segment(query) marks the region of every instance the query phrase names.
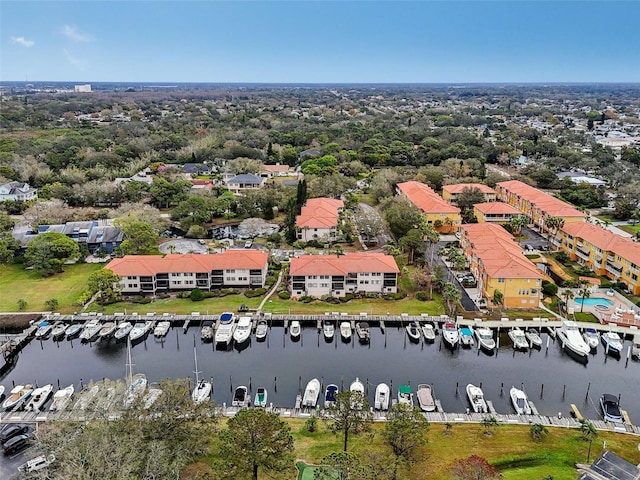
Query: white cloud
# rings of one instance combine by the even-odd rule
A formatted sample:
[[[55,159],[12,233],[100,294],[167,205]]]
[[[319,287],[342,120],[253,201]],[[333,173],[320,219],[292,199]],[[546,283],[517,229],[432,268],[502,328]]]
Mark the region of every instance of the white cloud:
[[[33,41],[25,39],[23,36],[18,37],[12,36],[11,39],[13,43],[16,43],[25,47],[32,47],[36,43]]]
[[[86,64],[87,66],[87,61],[83,59],[78,58],[69,53],[65,48],[63,51],[66,58],[69,63],[70,64],[76,68],[81,71],[84,71]]]
[[[81,32],[75,26],[65,25],[62,30],[62,34],[68,38],[74,41],[81,42],[89,42],[94,40],[93,36],[89,34]]]

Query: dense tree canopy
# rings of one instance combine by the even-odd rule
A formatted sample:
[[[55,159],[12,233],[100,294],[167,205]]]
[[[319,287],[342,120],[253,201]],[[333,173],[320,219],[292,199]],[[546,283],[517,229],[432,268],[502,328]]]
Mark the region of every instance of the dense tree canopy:
[[[25,266],[32,268],[43,276],[49,276],[63,271],[63,266],[65,262],[76,259],[80,254],[78,244],[73,240],[62,233],[52,232],[46,232],[38,235],[28,242],[25,252]]]

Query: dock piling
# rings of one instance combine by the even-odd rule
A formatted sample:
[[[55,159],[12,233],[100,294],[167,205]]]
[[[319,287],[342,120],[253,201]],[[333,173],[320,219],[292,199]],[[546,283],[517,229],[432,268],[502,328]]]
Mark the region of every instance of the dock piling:
[[[591,382],[589,382],[588,385],[585,397],[585,401],[586,400],[588,399],[589,393]]]
[[[501,382],[500,391],[500,396],[502,397],[504,393],[504,384],[505,383]]]
[[[457,381],[456,383],[455,396],[458,397],[459,395],[459,384]]]
[[[541,385],[540,398],[543,399],[544,385],[544,384]]]
[[[565,399],[566,389],[566,384],[564,384],[563,387],[563,393],[562,397],[563,401]]]

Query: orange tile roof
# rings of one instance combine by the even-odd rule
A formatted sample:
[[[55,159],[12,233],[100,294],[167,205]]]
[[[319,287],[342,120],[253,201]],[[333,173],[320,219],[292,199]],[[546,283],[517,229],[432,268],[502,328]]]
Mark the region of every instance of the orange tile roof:
[[[549,216],[570,217],[586,217],[586,215],[578,210],[570,204],[565,202],[520,181],[516,180],[509,180],[511,181],[500,182],[496,185],[526,200]]]
[[[473,204],[476,209],[484,214],[495,214],[499,215],[510,214],[522,214],[522,212],[514,207],[506,203],[502,202],[485,202],[483,203]]]
[[[291,259],[290,270],[290,276],[327,275],[345,276],[349,273],[364,273],[368,272],[393,273],[399,273],[399,269],[393,256],[387,255],[377,252],[369,252],[363,253],[359,252],[357,253],[349,253],[340,256],[328,255],[305,255]]]
[[[520,246],[516,243],[505,229],[497,225],[489,223],[467,224],[460,226],[464,231],[465,237],[469,242],[474,254],[479,260],[488,276],[494,278],[524,278],[543,279],[543,275],[532,262],[526,258]]]
[[[408,181],[410,182],[399,183],[398,187],[416,207],[426,213],[460,213],[460,209],[448,203],[427,185],[416,181]]]
[[[160,273],[209,272],[213,270],[252,269],[263,269],[267,267],[268,254],[258,250],[250,250],[228,250],[224,252],[215,254],[170,254],[165,256],[153,255],[128,255],[113,260],[104,268],[106,268],[121,276],[150,276]]]
[[[571,222],[562,227],[562,231],[574,237],[580,238],[594,245],[604,251],[611,252],[639,266],[640,266],[640,243],[633,242],[631,239],[623,237],[601,227],[587,222]]]
[[[308,200],[301,210],[301,214],[296,217],[296,226],[299,228],[329,228],[336,227],[338,223],[339,209],[344,208],[344,201],[330,198],[315,198]]]
[[[486,194],[494,194],[497,192],[490,187],[486,185],[477,183],[462,183],[460,184],[455,184],[445,185],[442,187],[443,191],[446,191],[452,194],[458,194],[462,193],[465,188],[470,189],[478,189],[481,193]]]

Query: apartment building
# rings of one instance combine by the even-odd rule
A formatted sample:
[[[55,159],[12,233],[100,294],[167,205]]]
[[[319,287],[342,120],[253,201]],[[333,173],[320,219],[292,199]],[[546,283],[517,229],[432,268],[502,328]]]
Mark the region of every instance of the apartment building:
[[[486,299],[487,305],[491,305],[495,290],[499,290],[503,296],[503,306],[507,308],[538,308],[542,295],[542,283],[543,275],[530,260],[526,258],[521,248],[507,231],[500,226],[492,223],[480,223],[476,224],[466,224],[461,227],[461,235],[460,244],[472,272],[476,278],[482,297]]]
[[[415,181],[409,181],[397,185],[398,193],[403,195],[423,213],[427,223],[432,225],[437,232],[444,233],[452,233],[457,231],[462,222],[460,209],[450,204],[441,197],[432,189],[428,185]]]
[[[457,200],[458,196],[464,192],[470,190],[479,190],[483,195],[486,202],[491,202],[496,200],[496,191],[487,185],[476,183],[463,183],[459,184],[444,185],[442,189],[442,196],[444,200],[452,204],[457,205],[458,201]]]
[[[301,214],[296,217],[297,238],[304,242],[313,241],[321,241],[329,242],[337,240],[339,221],[339,215],[344,206],[344,201],[331,198],[315,198],[307,200],[301,210]]]
[[[257,288],[264,287],[267,275],[268,253],[256,250],[228,250],[217,254],[170,254],[163,257],[156,255],[129,255],[113,260],[105,267],[121,277],[122,293],[145,293],[154,294],[160,291],[179,290],[192,290],[196,288],[203,290],[232,287],[243,288]]]
[[[375,252],[363,253],[358,252],[338,256],[330,255],[305,255],[291,260],[290,271],[290,280],[292,297],[308,296],[319,297],[330,295],[334,297],[342,297],[349,293],[366,293],[370,292],[385,294],[397,292],[397,288],[399,269],[393,256]]]
[[[503,225],[504,224],[509,223],[514,216],[522,215],[522,212],[514,207],[504,202],[495,201],[493,202],[487,202],[475,204],[473,211],[478,223],[495,223]]]
[[[113,219],[108,219],[104,220],[100,220],[69,222],[63,224],[43,225],[39,225],[37,230],[32,230],[31,227],[14,227],[13,236],[19,241],[22,248],[26,248],[27,243],[41,233],[50,232],[62,233],[79,244],[86,244],[88,251],[93,254],[101,250],[108,254],[113,253],[121,244],[124,238],[124,234],[120,229],[113,225]]]

